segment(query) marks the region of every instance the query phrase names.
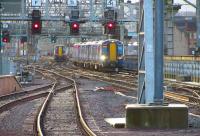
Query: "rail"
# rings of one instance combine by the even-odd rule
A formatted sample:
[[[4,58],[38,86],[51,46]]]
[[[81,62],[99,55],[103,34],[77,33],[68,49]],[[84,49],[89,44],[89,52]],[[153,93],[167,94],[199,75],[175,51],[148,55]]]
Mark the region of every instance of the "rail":
[[[47,71],[61,77],[69,80],[73,82],[74,89],[76,93],[74,94],[76,94],[75,98],[76,96],[76,101],[77,105],[78,113],[80,121],[81,124],[85,132],[90,136],[95,136],[97,135],[93,132],[92,131],[88,126],[84,119],[83,118],[83,117],[80,104],[78,90],[76,85],[76,81],[74,79],[66,77],[58,73],[48,70],[45,71]],[[55,83],[52,88],[44,103],[43,104],[41,109],[38,115],[37,122],[37,131],[39,136],[43,136],[44,135],[42,131],[41,123],[41,119],[43,114],[45,110],[45,108],[48,102],[54,91],[54,89],[56,85],[56,83]]]
[[[52,87],[52,88],[47,97],[45,100],[45,101],[42,106],[37,118],[37,131],[39,136],[43,136],[43,134],[41,124],[41,119],[44,112],[47,104],[49,103],[47,102],[51,99],[50,98],[52,95],[54,91],[55,85],[56,87],[57,82],[55,82],[53,86]]]
[[[76,101],[78,110],[79,118],[80,116],[80,121],[82,125],[82,126],[87,134],[90,136],[95,136],[97,135],[93,132],[92,131],[88,126],[83,118],[83,117],[80,104],[79,96],[77,87],[76,82],[74,79],[66,77],[57,73],[53,72],[54,73],[61,77],[65,78],[72,81],[74,85],[74,87],[76,94]]]
[[[173,92],[167,91],[166,90],[164,94],[166,98],[172,99],[178,101],[187,103],[198,106],[200,105],[200,98],[195,97],[193,96],[185,95]]]

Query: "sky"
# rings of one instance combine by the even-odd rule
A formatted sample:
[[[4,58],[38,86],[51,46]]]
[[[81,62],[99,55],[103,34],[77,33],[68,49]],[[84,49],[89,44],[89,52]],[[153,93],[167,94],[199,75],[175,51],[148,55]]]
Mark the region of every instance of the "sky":
[[[181,4],[183,4],[180,10],[181,11],[191,11],[195,12],[196,10],[196,9],[186,3],[182,0],[174,0],[174,3]],[[196,4],[196,0],[187,0],[193,3],[194,4]],[[133,2],[137,2],[140,0],[130,0]],[[126,1],[128,0],[124,0]],[[186,4],[188,5],[185,5]]]
[[[195,12],[196,10],[196,9],[189,5],[182,5],[180,12],[181,11],[191,11]],[[186,3],[182,0],[174,0],[174,3],[183,4],[188,4]],[[187,0],[194,4],[196,4],[196,0]]]

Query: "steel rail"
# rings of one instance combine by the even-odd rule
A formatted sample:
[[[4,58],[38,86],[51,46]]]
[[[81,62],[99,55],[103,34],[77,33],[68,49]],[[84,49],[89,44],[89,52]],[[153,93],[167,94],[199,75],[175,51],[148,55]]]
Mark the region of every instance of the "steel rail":
[[[43,92],[39,94],[37,94],[23,98],[18,99],[11,102],[5,104],[1,106],[0,107],[0,113],[1,113],[6,110],[7,110],[12,107],[19,104],[29,101],[43,97],[48,95],[49,92]]]
[[[56,87],[57,82],[55,82],[52,88],[44,102],[41,108],[37,118],[37,131],[39,136],[43,136],[44,135],[42,131],[41,122],[42,115],[43,115],[48,102],[50,99],[50,98],[52,95],[54,91],[55,85]]]
[[[177,101],[185,102],[193,105],[197,105],[200,104],[200,98],[192,97],[194,96],[185,95],[181,95],[173,92],[165,91],[164,96],[165,94],[165,97],[173,99]],[[116,83],[115,83],[108,81],[112,78],[105,78],[99,79],[103,76],[95,75],[87,74],[87,76],[84,72],[84,74],[80,74],[80,76],[86,77],[91,79],[95,79],[96,80],[105,82],[105,81],[115,86],[117,86],[128,89],[136,91],[135,90],[137,89],[129,88],[129,87],[117,84],[117,83],[118,82],[121,82],[117,80],[114,81],[117,81]],[[188,87],[192,87],[192,85],[191,84],[187,84],[186,86]],[[99,78],[97,80],[97,77],[101,77]],[[185,85],[185,84],[182,83],[182,85]],[[197,85],[194,86],[197,87]],[[179,81],[178,83],[180,83]],[[126,84],[128,84],[127,82]]]
[[[195,97],[187,95],[185,95],[173,92],[167,91],[165,91],[164,94],[165,97],[171,99],[181,102],[183,102],[193,105],[200,106],[200,98]]]
[[[72,81],[73,83],[76,95],[76,101],[78,110],[79,118],[80,116],[80,121],[82,125],[82,126],[86,132],[89,136],[96,136],[96,135],[89,127],[83,118],[83,114],[82,114],[80,102],[79,97],[78,89],[77,88],[76,81],[74,79],[67,77],[64,76],[54,72],[52,72],[58,75],[59,76]]]
[[[47,85],[32,89],[33,90],[26,91],[22,91],[8,94],[0,96],[0,99],[1,101],[7,99],[11,97],[21,96],[26,94],[30,94],[35,92],[39,92],[37,91],[45,89],[52,87],[52,84],[47,84]]]
[[[42,131],[41,121],[43,121],[41,119],[43,115],[49,100],[51,99],[49,98],[53,96],[52,95],[54,92],[55,86],[56,88],[57,80],[56,79],[51,77],[54,81],[53,85],[47,97],[42,105],[42,106],[37,117],[37,123],[36,124],[37,128],[36,126],[37,131],[37,135],[39,136],[43,136],[44,134]],[[37,70],[35,71],[43,73],[41,71]],[[46,69],[45,71],[47,71]]]
[[[83,117],[82,110],[81,112],[81,107],[79,97],[78,91],[77,87],[76,82],[74,79],[67,77],[53,71],[47,70],[45,71],[49,71],[49,72],[61,77],[69,80],[73,82],[73,84],[75,92],[76,96],[75,94],[77,106],[79,118],[81,124],[85,132],[90,136],[96,136],[96,135],[89,127],[85,121]],[[41,133],[39,133],[39,136],[43,136],[43,134]]]
[[[41,107],[37,116],[36,123],[35,124],[35,128],[37,135],[42,136],[45,134],[43,133],[41,124],[42,122],[41,121],[43,120],[41,120],[45,111],[47,105],[50,99],[54,93],[53,91],[52,93],[52,89],[51,91],[49,91],[45,100],[43,104],[42,103],[42,107]],[[73,85],[68,85],[70,86],[66,86],[53,90],[55,91],[57,91],[62,90],[70,87]]]
[[[80,122],[85,132],[90,136],[95,136],[97,135],[93,132],[92,131],[88,126],[84,119],[83,118],[82,112],[81,109],[79,97],[78,92],[77,86],[76,85],[76,81],[74,79],[67,77],[66,77],[55,72],[54,71],[46,70],[47,71],[61,77],[69,80],[73,82],[74,89],[76,94],[76,100],[78,112]],[[37,128],[38,134],[39,136],[43,136],[43,133],[41,127],[41,123],[38,118],[37,123]],[[46,109],[45,108],[47,104],[48,100],[46,99],[42,107],[42,109]],[[42,112],[40,112],[38,116],[39,116],[39,117],[41,121],[42,113]],[[51,93],[48,93],[50,94],[46,97],[50,98]],[[41,67],[40,69],[42,70]],[[38,128],[39,127],[41,128]]]
[[[198,85],[199,84],[194,84],[186,82],[177,81],[170,79],[165,79],[165,82],[170,82],[172,84],[176,84],[188,87],[193,87],[200,88],[200,84]]]
[[[119,80],[115,80],[109,77],[104,77],[100,75],[96,75],[92,74],[93,75],[86,73],[82,74],[77,71],[77,74],[83,77],[96,80],[109,83],[110,84],[114,86],[117,86],[122,88],[131,90],[135,91],[137,90],[133,88],[137,86],[135,83],[133,83],[126,82]],[[121,83],[131,86],[133,87],[129,87],[122,85],[118,84]]]

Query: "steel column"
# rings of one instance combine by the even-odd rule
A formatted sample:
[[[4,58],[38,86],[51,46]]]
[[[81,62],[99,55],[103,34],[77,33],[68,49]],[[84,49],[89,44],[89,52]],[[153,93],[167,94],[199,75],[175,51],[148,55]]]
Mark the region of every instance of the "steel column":
[[[120,39],[123,43],[124,41],[124,23],[121,22],[119,25],[120,29]],[[124,15],[124,7],[122,6],[120,6],[120,14],[121,12],[123,17]],[[124,0],[120,0],[122,1],[119,1],[119,3],[124,3]],[[117,20],[117,19],[116,18],[116,20]]]
[[[145,50],[145,69],[146,73],[145,82],[145,103],[152,103],[154,102],[155,84],[155,59],[154,44],[153,39],[154,41],[153,21],[153,1],[155,0],[145,0],[144,3],[144,30],[145,36],[144,34]]]
[[[25,0],[21,0],[21,17],[24,18],[25,16],[25,4],[26,6]]]
[[[141,103],[145,103],[145,97],[144,99],[145,93],[145,64],[144,49],[144,45],[145,47],[144,42],[144,14],[143,5],[143,1],[140,1],[140,14],[139,31],[139,35],[138,39],[139,43],[138,54],[138,84],[139,82],[138,89],[138,101],[139,105]]]
[[[200,0],[197,0],[196,3],[197,7],[196,11],[197,25],[197,48],[200,48]]]
[[[49,0],[46,0],[45,5],[45,17],[48,18],[49,18]]]
[[[1,15],[2,7],[0,2],[0,75],[1,75],[3,71],[1,70],[3,69],[2,62],[2,53],[1,52],[3,43],[2,45],[2,26],[1,19]]]
[[[155,91],[154,102],[163,103],[163,38],[164,18],[164,4],[163,0],[156,0],[155,3],[155,37],[154,36],[155,40]]]
[[[93,0],[90,0],[90,17],[89,17],[91,21],[94,21],[95,20],[94,16],[94,12],[93,8],[94,4],[93,5]]]

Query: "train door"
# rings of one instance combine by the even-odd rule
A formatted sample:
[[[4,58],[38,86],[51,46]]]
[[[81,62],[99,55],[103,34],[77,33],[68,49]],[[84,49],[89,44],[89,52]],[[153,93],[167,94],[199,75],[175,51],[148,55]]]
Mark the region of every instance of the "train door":
[[[116,61],[117,57],[116,56],[117,52],[116,45],[114,42],[111,42],[109,47],[109,51],[110,57],[109,55],[110,61]]]
[[[59,55],[58,54],[58,47],[55,47],[54,52],[55,56]]]
[[[64,47],[60,46],[58,48],[58,56],[61,57],[62,56],[62,52],[63,48]]]

